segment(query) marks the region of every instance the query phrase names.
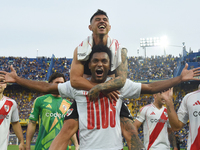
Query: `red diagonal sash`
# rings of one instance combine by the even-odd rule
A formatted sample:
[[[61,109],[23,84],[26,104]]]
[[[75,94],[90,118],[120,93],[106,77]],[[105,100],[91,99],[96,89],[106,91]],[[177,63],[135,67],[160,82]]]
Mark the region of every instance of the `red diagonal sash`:
[[[3,121],[6,117],[7,115],[10,111],[13,104],[11,101],[6,100],[6,101],[0,110],[0,116],[1,114],[0,121],[0,125],[1,125]],[[7,110],[5,107],[5,105],[9,106]]]
[[[149,138],[149,144],[147,150],[149,150],[149,149],[155,141],[162,130],[165,124],[165,122],[166,121],[162,122],[159,121],[156,125]],[[164,120],[167,120],[169,118],[163,113],[167,112],[167,109],[165,108],[160,118],[160,119]]]
[[[200,128],[199,126],[197,136],[196,137],[190,148],[190,150],[199,150],[200,148]]]

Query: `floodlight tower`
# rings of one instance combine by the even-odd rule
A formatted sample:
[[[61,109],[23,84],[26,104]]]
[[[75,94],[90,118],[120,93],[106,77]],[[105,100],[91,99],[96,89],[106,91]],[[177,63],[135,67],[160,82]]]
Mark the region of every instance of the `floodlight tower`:
[[[144,50],[145,56],[146,59],[146,47],[151,47],[160,46],[161,39],[159,37],[156,37],[152,38],[140,38],[140,48],[141,46]]]

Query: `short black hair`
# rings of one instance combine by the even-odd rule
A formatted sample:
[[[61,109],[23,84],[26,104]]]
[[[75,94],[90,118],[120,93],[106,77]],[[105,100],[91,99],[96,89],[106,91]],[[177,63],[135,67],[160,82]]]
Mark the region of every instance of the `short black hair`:
[[[54,73],[49,77],[48,82],[49,83],[53,82],[53,80],[59,77],[63,77],[65,83],[66,81],[64,74],[56,72]]]
[[[90,23],[91,23],[93,18],[98,15],[104,15],[109,19],[106,12],[100,9],[98,9],[92,16],[90,19]]]
[[[112,56],[111,51],[107,46],[100,44],[98,45],[94,45],[92,48],[92,52],[90,53],[88,61],[90,62],[91,59],[94,53],[98,53],[103,52],[107,53],[110,60],[110,68],[111,66],[111,62]]]

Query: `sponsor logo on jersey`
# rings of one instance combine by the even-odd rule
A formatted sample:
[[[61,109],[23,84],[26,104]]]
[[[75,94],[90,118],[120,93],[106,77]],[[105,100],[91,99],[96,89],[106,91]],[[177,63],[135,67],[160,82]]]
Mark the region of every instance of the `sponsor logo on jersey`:
[[[9,119],[9,115],[4,115],[0,114],[0,119]]]
[[[192,105],[195,106],[200,105],[200,101],[198,100]]]
[[[72,114],[73,110],[73,108],[72,108],[68,110],[66,115],[69,116]]]
[[[57,112],[55,113],[46,113],[46,117],[55,117],[64,118],[66,116],[63,114],[61,114]]]
[[[4,105],[4,108],[7,113],[9,110],[9,105]]]
[[[153,112],[149,115],[155,115],[155,113]]]
[[[151,121],[151,123],[157,122],[156,123],[158,122],[163,123],[167,122],[167,120],[161,119],[153,119],[149,120]]]
[[[200,111],[194,111],[193,114],[194,117],[196,117],[200,116]]]

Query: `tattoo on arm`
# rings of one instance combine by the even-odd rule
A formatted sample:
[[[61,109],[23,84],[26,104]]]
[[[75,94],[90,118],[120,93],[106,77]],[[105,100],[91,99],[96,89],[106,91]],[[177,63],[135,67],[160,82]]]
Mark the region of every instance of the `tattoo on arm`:
[[[174,147],[172,148],[177,147],[176,139],[174,133],[175,132],[172,132],[168,135],[169,139],[169,140],[171,144],[171,145]]]
[[[114,78],[114,79],[107,82],[103,84],[99,84],[100,89],[105,90],[109,89],[109,91],[118,90],[123,87],[126,81],[127,75],[127,69],[128,71],[127,62],[127,55],[126,50],[124,47],[121,52],[122,62],[118,68],[116,70],[116,78]]]
[[[165,105],[167,106],[168,113],[169,111],[171,114],[171,110],[169,105]]]
[[[140,150],[144,148],[144,146],[139,137],[136,130],[135,126],[133,125],[133,121],[130,119],[123,117],[120,118],[121,123],[124,127],[127,132],[128,132],[131,137],[131,150]]]
[[[75,121],[78,121],[78,118],[74,118]]]

